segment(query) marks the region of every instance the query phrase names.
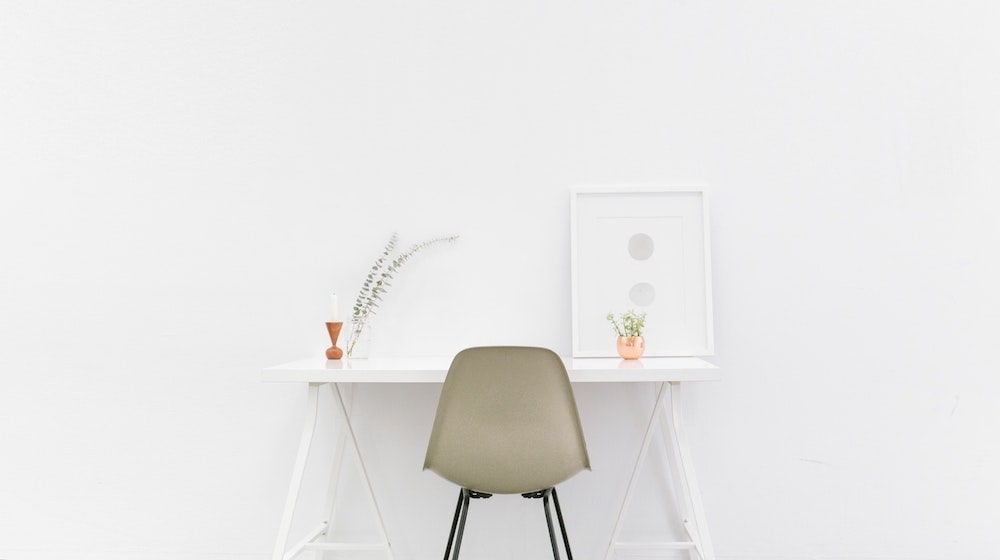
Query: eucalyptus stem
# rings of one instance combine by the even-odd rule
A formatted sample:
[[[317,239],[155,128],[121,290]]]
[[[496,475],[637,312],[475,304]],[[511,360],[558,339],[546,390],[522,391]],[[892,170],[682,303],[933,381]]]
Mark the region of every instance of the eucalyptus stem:
[[[412,245],[405,251],[392,257],[394,251],[398,241],[398,234],[394,231],[384,249],[371,268],[365,280],[354,304],[352,317],[353,327],[348,341],[346,353],[348,357],[352,356],[356,346],[371,317],[375,315],[386,291],[393,284],[389,282],[405,263],[420,250],[439,242],[451,242],[459,237],[455,235],[437,238]]]

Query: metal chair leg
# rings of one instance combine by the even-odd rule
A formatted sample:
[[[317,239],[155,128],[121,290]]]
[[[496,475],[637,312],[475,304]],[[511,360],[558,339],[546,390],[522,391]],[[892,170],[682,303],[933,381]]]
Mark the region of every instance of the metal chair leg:
[[[546,520],[553,553],[554,560],[560,560],[557,541],[555,535],[549,504],[549,497],[552,492],[552,489],[547,489],[543,495],[543,505],[545,512]]]
[[[568,560],[573,560],[571,549],[565,524],[558,498],[556,489],[553,487],[551,492],[563,540],[564,546]]]
[[[560,556],[549,501],[550,496],[552,497],[555,507],[564,546],[567,556],[567,560],[572,560],[572,554],[563,516],[555,487],[540,491],[522,494],[526,498],[542,498],[544,511],[554,560],[560,560]],[[492,495],[463,489],[461,489],[454,516],[445,553],[444,560],[448,560],[454,545],[454,554],[450,560],[458,560],[470,502],[470,498],[488,498]]]
[[[448,560],[450,555],[461,513],[463,509],[464,494],[465,494],[464,490],[460,490],[455,512],[448,539],[446,550],[444,554],[444,560]]]
[[[464,533],[467,516],[469,507],[470,493],[468,489],[462,489],[462,510],[457,533],[454,544],[454,555],[451,560],[457,560],[459,556],[462,540]]]

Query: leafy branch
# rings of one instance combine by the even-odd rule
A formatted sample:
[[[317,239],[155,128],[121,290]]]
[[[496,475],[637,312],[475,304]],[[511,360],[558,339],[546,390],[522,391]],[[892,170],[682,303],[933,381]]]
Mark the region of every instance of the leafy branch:
[[[347,356],[351,356],[363,330],[371,317],[375,315],[391,282],[402,266],[419,251],[431,245],[441,242],[452,242],[459,236],[450,236],[437,238],[412,245],[405,251],[392,258],[392,254],[398,243],[398,234],[394,232],[367,275],[353,307],[352,320],[354,324],[347,347]]]

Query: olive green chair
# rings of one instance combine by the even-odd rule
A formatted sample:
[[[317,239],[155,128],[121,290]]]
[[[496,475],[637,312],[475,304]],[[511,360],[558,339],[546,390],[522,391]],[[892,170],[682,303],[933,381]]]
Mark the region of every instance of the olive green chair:
[[[591,466],[575,400],[565,367],[560,357],[547,348],[496,346],[464,349],[453,359],[443,386],[427,451],[424,467],[461,487],[444,559],[454,550],[454,560],[458,558],[467,517],[470,498],[488,498],[495,494],[521,494],[524,498],[542,498],[554,559],[560,560],[549,504],[550,496],[554,504],[567,557],[572,560],[572,554],[555,486]]]

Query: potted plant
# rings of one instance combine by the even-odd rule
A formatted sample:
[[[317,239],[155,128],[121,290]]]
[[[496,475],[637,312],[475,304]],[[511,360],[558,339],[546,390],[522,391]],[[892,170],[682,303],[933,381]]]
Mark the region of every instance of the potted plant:
[[[618,337],[617,344],[617,350],[622,359],[631,360],[640,358],[644,352],[645,347],[643,333],[646,316],[646,312],[638,313],[633,310],[628,310],[617,319],[613,313],[609,312],[607,318]]]

